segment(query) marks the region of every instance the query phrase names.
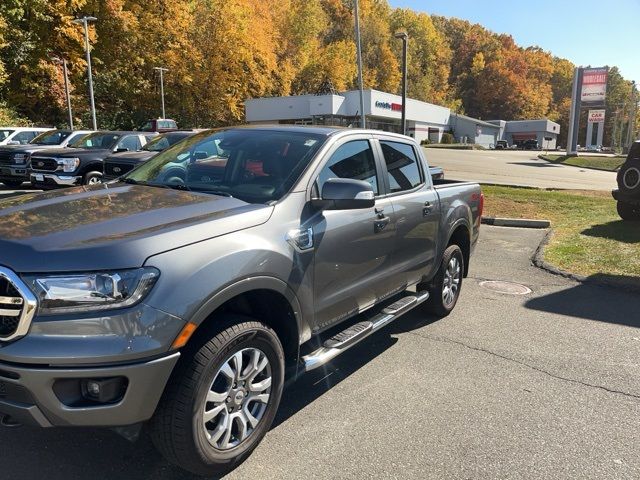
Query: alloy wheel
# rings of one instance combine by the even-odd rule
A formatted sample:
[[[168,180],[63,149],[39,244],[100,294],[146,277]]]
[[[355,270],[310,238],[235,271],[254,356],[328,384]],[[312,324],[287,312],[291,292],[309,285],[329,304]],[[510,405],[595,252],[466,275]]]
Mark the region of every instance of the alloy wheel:
[[[266,412],[270,397],[272,379],[271,366],[265,353],[256,348],[247,348],[235,353],[225,361],[217,372],[207,393],[203,409],[203,426],[206,438],[213,447],[219,450],[226,450],[236,447],[250,437]]]
[[[447,306],[452,305],[457,297],[459,289],[461,277],[461,265],[457,256],[452,256],[445,271],[442,292],[443,303]]]

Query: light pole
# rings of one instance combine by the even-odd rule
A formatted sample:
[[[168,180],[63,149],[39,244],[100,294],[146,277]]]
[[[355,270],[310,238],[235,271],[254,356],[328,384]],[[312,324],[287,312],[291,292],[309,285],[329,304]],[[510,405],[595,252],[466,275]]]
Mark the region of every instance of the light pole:
[[[366,124],[364,108],[363,86],[362,65],[362,58],[361,47],[360,30],[359,21],[358,4],[358,0],[354,0],[355,31],[357,54],[358,78],[359,90],[359,94],[361,125],[362,128],[366,128]]]
[[[63,68],[63,72],[66,98],[68,114],[68,119],[69,127],[72,131],[74,129],[72,111],[70,95],[68,76],[67,63],[66,59],[61,59],[57,57],[52,57],[52,61],[57,64],[62,64]]]
[[[407,134],[406,127],[406,101],[407,79],[407,56],[408,32],[399,32],[394,35],[395,39],[396,38],[402,39],[403,45],[402,75],[402,95],[401,126],[402,134],[405,135]]]
[[[163,82],[163,73],[167,71],[168,71],[168,69],[161,67],[153,67],[155,71],[156,70],[159,71],[160,77],[161,98],[162,114],[162,119],[166,118],[165,113],[164,91]]]
[[[93,86],[92,75],[91,58],[88,31],[88,22],[93,22],[97,20],[97,18],[92,16],[82,16],[84,17],[73,20],[73,23],[82,24],[84,29],[85,45],[86,57],[88,73],[88,78],[90,102],[92,121],[92,126],[93,130],[97,130],[97,125],[95,109]]]

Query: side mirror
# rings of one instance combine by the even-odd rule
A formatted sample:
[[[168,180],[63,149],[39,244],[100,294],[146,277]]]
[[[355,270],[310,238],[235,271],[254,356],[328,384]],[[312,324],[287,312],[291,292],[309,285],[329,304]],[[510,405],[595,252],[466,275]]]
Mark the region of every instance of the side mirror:
[[[12,140],[7,142],[7,145],[21,145],[21,142],[16,140]]]
[[[115,153],[120,153],[127,152],[131,151],[127,148],[125,147],[118,147],[117,149],[116,147]]]
[[[330,178],[324,184],[322,190],[322,198],[318,200],[312,200],[313,205],[325,210],[343,210],[371,208],[375,205],[375,201],[373,189],[371,185],[365,181],[342,178]]]

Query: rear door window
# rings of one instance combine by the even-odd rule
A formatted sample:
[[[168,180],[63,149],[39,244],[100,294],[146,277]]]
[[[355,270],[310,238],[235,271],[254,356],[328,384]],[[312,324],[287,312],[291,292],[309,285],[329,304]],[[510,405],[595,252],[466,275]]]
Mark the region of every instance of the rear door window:
[[[391,193],[410,190],[422,184],[424,177],[419,166],[416,153],[412,145],[400,142],[381,140],[380,142],[387,170],[390,190]]]

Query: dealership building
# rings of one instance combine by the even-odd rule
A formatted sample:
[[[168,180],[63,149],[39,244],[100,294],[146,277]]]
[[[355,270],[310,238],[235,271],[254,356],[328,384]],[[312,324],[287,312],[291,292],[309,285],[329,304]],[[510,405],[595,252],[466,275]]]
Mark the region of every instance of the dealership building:
[[[499,120],[486,121],[473,118],[453,112],[448,108],[417,100],[408,98],[406,112],[408,134],[418,141],[427,140],[436,143],[441,141],[443,133],[448,132],[453,134],[457,142],[462,143],[478,144],[487,147],[495,144],[497,140],[507,140],[510,145],[530,139],[537,139],[541,147],[552,149],[556,147],[556,139],[559,132],[559,125],[546,119],[538,120],[509,121]],[[306,125],[355,126],[359,124],[360,110],[359,90],[353,90],[337,94],[306,95],[249,99],[245,103],[246,122],[250,124],[287,124]],[[363,91],[364,111],[368,128],[397,132],[401,131],[402,98],[394,94],[369,89]]]

